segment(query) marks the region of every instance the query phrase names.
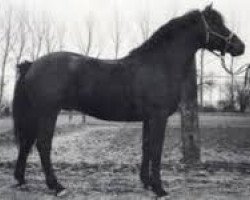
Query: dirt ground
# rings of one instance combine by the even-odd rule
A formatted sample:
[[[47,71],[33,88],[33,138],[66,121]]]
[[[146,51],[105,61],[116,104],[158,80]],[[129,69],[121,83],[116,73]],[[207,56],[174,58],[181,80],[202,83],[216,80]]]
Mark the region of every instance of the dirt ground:
[[[87,125],[79,125],[81,117],[76,115],[69,125],[67,116],[59,116],[56,133],[53,143],[52,159],[59,179],[68,189],[68,194],[60,199],[80,200],[85,199],[121,200],[133,199],[155,199],[154,195],[150,192],[143,189],[138,177],[141,155],[141,123],[109,123],[87,118]],[[164,199],[207,200],[250,199],[250,115],[230,114],[202,114],[201,119],[202,151],[202,164],[193,169],[185,169],[179,161],[181,159],[180,124],[178,115],[173,116],[169,121],[169,126],[167,130],[162,165],[162,175],[164,187],[169,191],[170,195]],[[9,200],[58,199],[46,187],[37,152],[35,147],[29,157],[26,176],[28,184],[25,188],[17,189],[13,187],[15,183],[12,176],[17,152],[16,146],[12,143],[11,124],[10,119],[1,119],[0,124],[0,199]]]

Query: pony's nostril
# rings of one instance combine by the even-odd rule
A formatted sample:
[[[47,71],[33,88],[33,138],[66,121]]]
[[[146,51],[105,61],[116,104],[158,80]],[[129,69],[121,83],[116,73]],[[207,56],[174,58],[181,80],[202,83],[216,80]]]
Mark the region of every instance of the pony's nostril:
[[[242,43],[238,45],[237,44],[236,49],[237,51],[239,55],[240,55],[244,54],[245,50],[245,45],[246,44]]]
[[[242,55],[245,51],[245,44],[243,42],[241,45],[241,49]]]

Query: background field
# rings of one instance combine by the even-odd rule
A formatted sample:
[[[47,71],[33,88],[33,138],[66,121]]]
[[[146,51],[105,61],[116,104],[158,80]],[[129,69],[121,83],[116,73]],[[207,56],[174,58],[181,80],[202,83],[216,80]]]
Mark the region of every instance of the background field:
[[[75,115],[71,123],[68,123],[68,116],[60,115],[57,125],[56,134],[53,143],[52,159],[59,179],[69,190],[69,194],[62,199],[150,199],[154,197],[152,193],[143,190],[138,177],[141,155],[141,123],[125,123],[105,122],[88,117],[85,125],[81,124],[81,116]],[[215,113],[207,114],[202,113],[200,118],[202,141],[202,160],[203,164],[194,169],[185,170],[180,162],[181,156],[180,127],[179,114],[175,115],[169,119],[169,124],[166,134],[165,146],[163,155],[162,174],[164,185],[170,193],[170,199],[249,199],[250,195],[250,114]],[[12,187],[15,182],[12,177],[17,150],[13,142],[11,118],[0,119],[0,199],[57,199],[48,190],[45,185],[38,155],[35,147],[28,160],[27,177],[28,184],[26,188],[17,190]]]

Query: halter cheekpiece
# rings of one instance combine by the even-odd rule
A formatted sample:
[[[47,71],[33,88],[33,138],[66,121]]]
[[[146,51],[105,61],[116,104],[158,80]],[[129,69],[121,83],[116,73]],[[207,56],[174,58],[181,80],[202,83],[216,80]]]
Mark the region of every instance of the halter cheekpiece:
[[[203,22],[205,29],[206,38],[205,39],[205,46],[207,46],[209,44],[210,40],[210,34],[216,36],[216,37],[221,39],[225,41],[225,46],[223,52],[220,53],[222,54],[215,53],[217,52],[212,51],[210,52],[219,57],[220,57],[221,61],[221,64],[225,71],[230,74],[231,74],[235,73],[231,71],[226,65],[225,58],[224,56],[228,47],[231,43],[232,39],[234,35],[234,33],[230,32],[231,33],[227,36],[224,36],[217,32],[213,31],[207,22],[202,12],[201,14],[201,18]]]
[[[224,54],[227,49],[228,45],[232,44],[231,43],[232,37],[233,39],[234,33],[232,32],[230,32],[229,36],[224,36],[219,33],[216,32],[212,30],[208,23],[207,22],[204,15],[201,12],[201,16],[205,29],[206,37],[205,41],[205,45],[208,45],[210,41],[210,34],[215,36],[225,41],[226,42],[225,45],[224,52],[223,52]]]

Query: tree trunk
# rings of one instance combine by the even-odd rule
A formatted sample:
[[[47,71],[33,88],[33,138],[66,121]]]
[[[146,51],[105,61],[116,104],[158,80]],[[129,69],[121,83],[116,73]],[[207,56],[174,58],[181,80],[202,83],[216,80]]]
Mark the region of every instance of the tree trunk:
[[[199,128],[198,108],[197,93],[197,87],[196,66],[195,59],[194,59],[189,67],[190,69],[188,73],[188,75],[185,81],[183,82],[182,87],[182,99],[180,108],[181,110],[181,129],[182,145],[182,149],[183,155],[182,162],[188,164],[192,164],[199,163],[200,161],[200,144],[201,142]]]
[[[204,50],[201,50],[201,60],[200,67],[201,65],[200,78],[200,87],[199,85],[200,89],[200,107],[202,111],[203,109],[203,84],[204,68]],[[194,64],[196,67],[195,63]],[[196,73],[196,68],[195,71]]]
[[[5,76],[6,62],[7,58],[5,55],[4,58],[2,65],[1,74],[0,89],[0,104],[1,106],[3,102],[3,98],[5,83]]]
[[[246,94],[245,90],[243,90],[239,92],[239,100],[240,108],[240,112],[244,113],[246,109],[248,100],[247,94]]]
[[[86,122],[86,115],[84,114],[82,114],[82,124],[85,124]]]

